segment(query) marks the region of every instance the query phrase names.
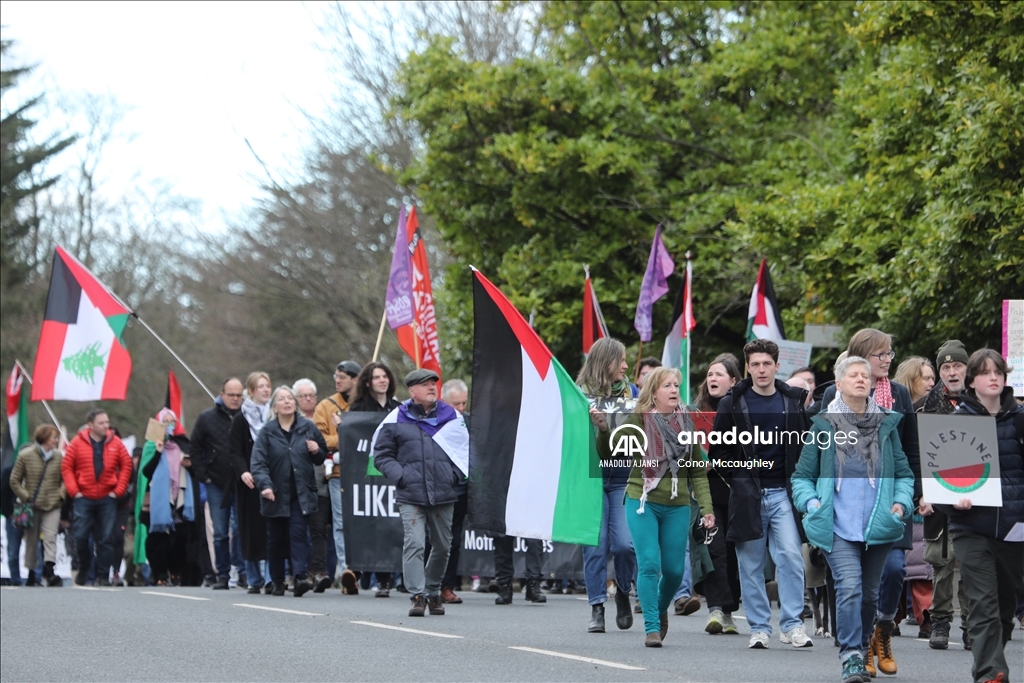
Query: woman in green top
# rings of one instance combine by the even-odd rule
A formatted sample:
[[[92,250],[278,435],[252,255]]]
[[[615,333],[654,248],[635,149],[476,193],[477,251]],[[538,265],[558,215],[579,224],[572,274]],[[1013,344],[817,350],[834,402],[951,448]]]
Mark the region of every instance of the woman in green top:
[[[699,462],[702,456],[688,445],[681,445],[677,437],[681,431],[694,431],[693,421],[679,402],[680,373],[675,368],[656,368],[646,378],[638,400],[637,411],[627,422],[639,427],[646,437],[646,451],[642,459],[635,459],[626,490],[626,522],[632,537],[638,564],[637,588],[640,601],[644,606],[645,647],[661,647],[668,628],[668,609],[682,580],[690,527],[690,494],[686,484],[689,480],[703,516],[704,526],[709,529],[716,525],[705,468],[691,463],[691,458]],[[646,607],[657,605],[657,611]]]

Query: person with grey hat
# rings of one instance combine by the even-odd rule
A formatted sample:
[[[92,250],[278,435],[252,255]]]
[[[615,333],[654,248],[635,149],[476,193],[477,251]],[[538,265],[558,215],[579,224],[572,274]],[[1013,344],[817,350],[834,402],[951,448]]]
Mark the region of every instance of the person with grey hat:
[[[933,598],[931,611],[932,630],[928,645],[933,649],[948,649],[950,629],[954,616],[953,593],[953,579],[957,564],[953,544],[950,539],[948,518],[922,499],[919,505],[919,511],[924,517],[923,525],[925,544],[924,558],[933,568]],[[961,341],[954,339],[943,342],[936,355],[936,366],[939,371],[940,380],[926,396],[915,404],[917,412],[933,414],[950,414],[956,411],[961,402],[969,356]],[[965,650],[971,648],[968,632],[969,604],[961,575],[958,584],[962,639]]]
[[[361,366],[353,360],[345,360],[337,364],[334,376],[336,392],[318,403],[314,411],[313,422],[321,433],[325,441],[330,457],[325,461],[324,469],[331,501],[334,541],[337,558],[337,571],[340,575],[343,594],[358,594],[358,586],[356,574],[347,568],[343,530],[343,506],[340,473],[340,455],[338,451],[337,426],[342,422],[342,413],[349,410],[349,399],[355,378],[360,374]]]
[[[468,476],[469,438],[464,419],[453,407],[438,399],[438,375],[430,370],[416,369],[404,377],[411,398],[387,415],[375,433],[371,447],[375,467],[396,486],[396,497],[404,528],[403,553],[403,572],[405,585],[411,595],[410,617],[423,617],[428,608],[431,615],[445,615],[445,607],[440,595],[440,587],[450,554],[454,506],[458,498],[456,487]],[[430,534],[432,550],[424,566],[426,531]]]

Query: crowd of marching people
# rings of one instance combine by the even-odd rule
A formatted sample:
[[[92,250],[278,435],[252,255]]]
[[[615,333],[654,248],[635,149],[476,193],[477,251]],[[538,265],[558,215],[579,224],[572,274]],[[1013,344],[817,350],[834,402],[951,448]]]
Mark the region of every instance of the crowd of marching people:
[[[623,423],[644,434],[647,448],[642,461],[601,469],[604,496],[598,544],[582,549],[590,633],[605,633],[605,603],[613,600],[615,627],[626,630],[641,613],[645,647],[664,647],[672,614],[687,615],[706,609],[705,632],[715,636],[741,633],[733,617],[742,603],[751,650],[772,645],[772,602],[778,603],[778,642],[789,647],[837,646],[843,683],[898,673],[896,635],[915,626],[933,650],[946,650],[953,641],[955,592],[960,614],[960,643],[973,654],[973,681],[1010,681],[1004,648],[1024,610],[1024,411],[1006,381],[1011,368],[993,349],[966,350],[957,339],[943,343],[934,360],[913,356],[895,368],[891,337],[878,329],[854,333],[833,368],[833,379],[820,385],[809,367],[779,378],[779,347],[767,339],[745,345],[741,358],[726,353],[713,360],[691,406],[685,404],[679,371],[643,358],[632,383],[624,345],[612,338],[599,339],[588,355],[576,383],[591,402],[591,421],[601,461],[613,462],[611,434]],[[24,542],[25,585],[63,585],[55,570],[58,537],[64,529],[75,585],[199,585],[294,597],[335,587],[348,596],[374,586],[378,598],[399,590],[410,597],[409,616],[444,615],[446,606],[460,603],[459,546],[467,510],[469,391],[460,379],[442,384],[432,370],[416,369],[403,378],[408,400],[396,400],[397,378],[385,364],[346,361],[336,367],[334,392],[322,399],[309,378],[276,387],[263,371],[224,380],[213,406],[200,413],[188,434],[168,407],[155,416],[163,431],[129,453],[102,409],[90,410],[85,425],[66,445],[54,426],[42,425],[5,474],[7,532],[12,582],[21,582],[20,546]],[[401,573],[357,573],[346,564],[339,429],[350,412],[383,414],[371,448],[375,467],[393,484],[404,531]],[[924,498],[917,413],[983,416],[995,421],[1002,507],[932,503]],[[513,538],[497,537],[494,545],[496,604],[513,602]],[[526,539],[525,599],[544,603],[541,541]],[[681,433],[739,433],[746,438],[690,444]],[[759,440],[759,435],[793,431],[812,436],[801,440]]]

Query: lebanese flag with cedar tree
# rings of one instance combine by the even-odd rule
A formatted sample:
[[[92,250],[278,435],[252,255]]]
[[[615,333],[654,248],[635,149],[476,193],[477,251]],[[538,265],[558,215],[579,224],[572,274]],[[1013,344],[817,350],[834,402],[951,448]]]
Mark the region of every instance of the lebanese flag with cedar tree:
[[[73,401],[124,400],[132,367],[130,356],[123,343],[123,333],[131,312],[76,259],[61,247],[56,246],[43,324],[33,370],[32,400],[68,400]]]
[[[472,460],[468,502],[471,525],[479,530],[521,537],[593,545],[598,542],[602,510],[603,482],[597,463],[596,441],[590,420],[588,400],[524,318],[498,289],[474,268],[473,412],[469,423]]]
[[[416,363],[416,367],[431,370],[438,375],[440,384],[442,375],[440,366],[439,349],[434,301],[426,251],[418,225],[418,220],[415,207],[411,207],[406,224],[406,233],[412,260],[412,286],[414,314],[413,322],[395,329],[399,345]]]

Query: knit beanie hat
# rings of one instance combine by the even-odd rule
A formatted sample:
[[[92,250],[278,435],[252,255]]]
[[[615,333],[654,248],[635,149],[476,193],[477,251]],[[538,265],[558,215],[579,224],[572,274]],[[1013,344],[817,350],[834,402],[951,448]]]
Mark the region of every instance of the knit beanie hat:
[[[969,357],[962,342],[958,340],[955,339],[947,341],[939,348],[936,359],[936,367],[940,369],[943,364],[953,362],[960,362],[967,364]]]

